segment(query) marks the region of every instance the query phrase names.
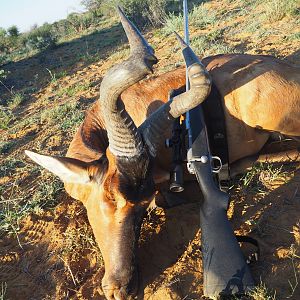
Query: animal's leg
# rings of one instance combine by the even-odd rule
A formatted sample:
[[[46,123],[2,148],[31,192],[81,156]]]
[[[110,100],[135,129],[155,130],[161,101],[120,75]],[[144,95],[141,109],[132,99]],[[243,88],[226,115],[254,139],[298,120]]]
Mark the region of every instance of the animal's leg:
[[[287,163],[300,162],[300,150],[296,149],[292,150],[289,150],[276,153],[256,155],[246,157],[235,162],[231,165],[231,174],[233,177],[244,172],[248,169],[252,167],[255,163],[261,162],[280,163]]]

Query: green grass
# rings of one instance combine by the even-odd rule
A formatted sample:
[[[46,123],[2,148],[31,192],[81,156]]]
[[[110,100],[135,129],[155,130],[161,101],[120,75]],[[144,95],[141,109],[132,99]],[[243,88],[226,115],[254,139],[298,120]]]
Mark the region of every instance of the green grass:
[[[56,176],[52,175],[48,175],[46,179],[41,179],[38,185],[38,187],[34,192],[31,199],[29,199],[27,203],[28,209],[30,212],[41,213],[45,208],[50,209],[48,208],[53,208],[58,204],[57,199],[57,198],[59,194],[63,189],[63,184]]]
[[[266,194],[269,191],[270,185],[276,181],[287,182],[288,172],[283,170],[283,165],[280,166],[265,162],[267,163],[262,163],[256,164],[246,173],[241,177],[239,183],[241,190],[247,193],[249,192]]]
[[[99,61],[100,59],[100,55],[101,54],[97,53],[92,54],[87,52],[85,53],[81,53],[77,55],[76,59],[77,61],[81,61],[87,64],[91,64]],[[113,44],[115,43],[111,42],[111,46],[113,46]],[[110,42],[108,42],[108,45],[110,45]]]
[[[72,102],[56,106],[51,109],[46,109],[31,116],[17,123],[10,127],[8,131],[11,134],[15,133],[24,128],[31,125],[36,124],[46,124],[56,126],[64,131],[70,129],[74,129],[79,126],[79,124],[83,121],[84,117],[84,109],[78,103]],[[1,152],[1,148],[2,146],[5,153],[7,146],[9,149],[10,145],[0,144],[0,154]]]
[[[65,77],[67,74],[67,72],[65,71],[61,71],[56,73],[51,71],[50,69],[46,68],[46,69],[48,72],[50,76],[50,83],[56,83],[58,79]]]
[[[82,84],[74,84],[74,85],[63,88],[60,88],[57,92],[57,96],[60,97],[65,96],[72,97],[79,92],[82,91],[88,90],[90,86],[90,83],[84,83]]]
[[[40,118],[39,114],[37,114],[30,117],[28,117],[19,122],[18,122],[12,126],[8,128],[8,133],[12,134],[16,133],[20,130],[25,128],[25,127],[30,125],[39,123],[40,122]]]
[[[286,37],[285,39],[289,41],[300,40],[300,32],[295,32],[297,33],[294,33]]]
[[[62,130],[73,129],[79,126],[84,119],[84,113],[85,112],[76,110],[71,114],[68,115],[63,121],[60,125],[59,125]]]
[[[62,105],[61,105],[50,110],[47,109],[42,112],[40,118],[40,122],[42,123],[53,124],[59,124],[59,127],[64,130],[72,128],[74,128],[80,124],[83,121],[84,117],[84,113],[80,108],[78,104],[74,103],[67,103]]]
[[[1,106],[0,107],[0,129],[7,129],[9,125],[9,124],[13,119],[14,117],[12,113],[8,108]]]
[[[7,159],[1,164],[0,169],[0,178],[2,177],[9,176],[10,176],[18,169],[24,168],[25,164],[22,160],[11,158],[13,159]]]
[[[9,234],[17,234],[20,228],[19,224],[22,219],[32,213],[40,214],[46,209],[54,208],[58,202],[58,195],[63,189],[63,183],[57,178],[52,175],[48,175],[40,179],[35,185],[35,189],[30,189],[30,191],[25,191],[20,188],[18,183],[16,182],[10,185],[10,191],[8,192],[1,191],[0,197],[2,206],[0,212],[0,232],[5,232]],[[37,170],[36,166],[34,169]]]
[[[130,52],[130,49],[128,48],[124,48],[126,49],[120,49],[120,50],[115,52],[110,55],[110,60],[117,61],[125,59],[129,56]]]
[[[11,149],[13,147],[17,144],[16,143],[15,141],[10,141],[4,142],[0,141],[0,154],[7,154]]]
[[[8,101],[8,107],[11,109],[13,109],[17,107],[25,101],[25,97],[24,94],[20,93],[15,93]]]
[[[264,17],[267,21],[272,22],[279,21],[283,19],[284,17],[289,16],[293,16],[299,14],[299,1],[295,0],[269,0],[264,3],[264,8],[265,10]]]
[[[219,54],[226,53],[234,53],[236,52],[235,48],[225,43],[221,37],[222,33],[218,29],[217,31],[213,31],[212,33],[205,36],[198,36],[191,39],[191,46],[195,53],[201,56],[206,56]]]
[[[62,120],[69,114],[73,112],[76,106],[76,104],[74,103],[65,103],[65,104],[58,106],[53,107],[55,108],[50,109],[46,109],[41,112],[40,118],[40,122],[43,123],[47,123],[54,124]]]

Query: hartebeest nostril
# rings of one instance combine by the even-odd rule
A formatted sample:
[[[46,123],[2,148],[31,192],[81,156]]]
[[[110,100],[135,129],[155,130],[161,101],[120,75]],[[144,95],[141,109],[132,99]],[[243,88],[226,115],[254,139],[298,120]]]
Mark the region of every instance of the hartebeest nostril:
[[[102,288],[105,295],[109,300],[125,300],[133,299],[133,297],[137,294],[138,290],[138,272],[134,270],[133,274],[120,278],[113,275],[104,275],[104,277],[102,281]]]
[[[119,294],[118,289],[113,289],[115,290],[109,290],[109,292],[107,293],[105,293],[107,299],[110,300],[125,300],[126,298],[127,297],[123,297],[123,298],[119,296]]]
[[[128,290],[127,286],[119,286],[114,283],[113,283],[110,285],[103,286],[103,291],[105,295],[108,300],[128,300],[133,299],[133,298],[135,294],[131,291]]]
[[[118,295],[118,290],[119,292],[120,288],[117,283],[111,283],[103,284],[102,282],[102,288],[105,295],[108,300],[112,300],[119,299],[119,297],[117,298],[114,296]]]

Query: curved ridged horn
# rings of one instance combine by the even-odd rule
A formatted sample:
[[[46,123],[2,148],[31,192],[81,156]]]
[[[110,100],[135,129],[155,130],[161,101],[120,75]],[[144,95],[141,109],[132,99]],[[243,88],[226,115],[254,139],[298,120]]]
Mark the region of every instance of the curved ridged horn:
[[[139,128],[142,134],[151,154],[155,156],[158,149],[166,142],[160,138],[166,130],[168,130],[173,123],[174,119],[202,103],[207,97],[209,95],[211,87],[211,78],[207,70],[193,51],[182,39],[175,31],[176,35],[181,47],[188,73],[190,85],[190,90],[173,98],[172,101],[167,102],[145,120],[143,124]]]
[[[101,108],[108,135],[109,144],[109,148],[113,155],[120,157],[131,157],[140,156],[144,149],[144,145],[141,135],[133,121],[125,109],[124,105],[120,98],[121,93],[130,86],[139,81],[152,71],[152,66],[157,63],[157,59],[154,55],[154,51],[143,37],[139,31],[128,19],[119,7],[117,9],[120,16],[122,25],[129,41],[131,53],[128,59],[111,68],[103,78],[100,88],[100,94]]]

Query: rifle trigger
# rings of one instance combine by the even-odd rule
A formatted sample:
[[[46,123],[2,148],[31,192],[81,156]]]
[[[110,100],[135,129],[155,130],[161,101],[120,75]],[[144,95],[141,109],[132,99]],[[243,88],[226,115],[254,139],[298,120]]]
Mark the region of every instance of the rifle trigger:
[[[219,164],[215,167],[212,167],[212,172],[215,173],[219,173],[221,170],[223,166],[221,158],[217,156],[213,156],[211,157],[213,162],[215,159],[218,163]]]

